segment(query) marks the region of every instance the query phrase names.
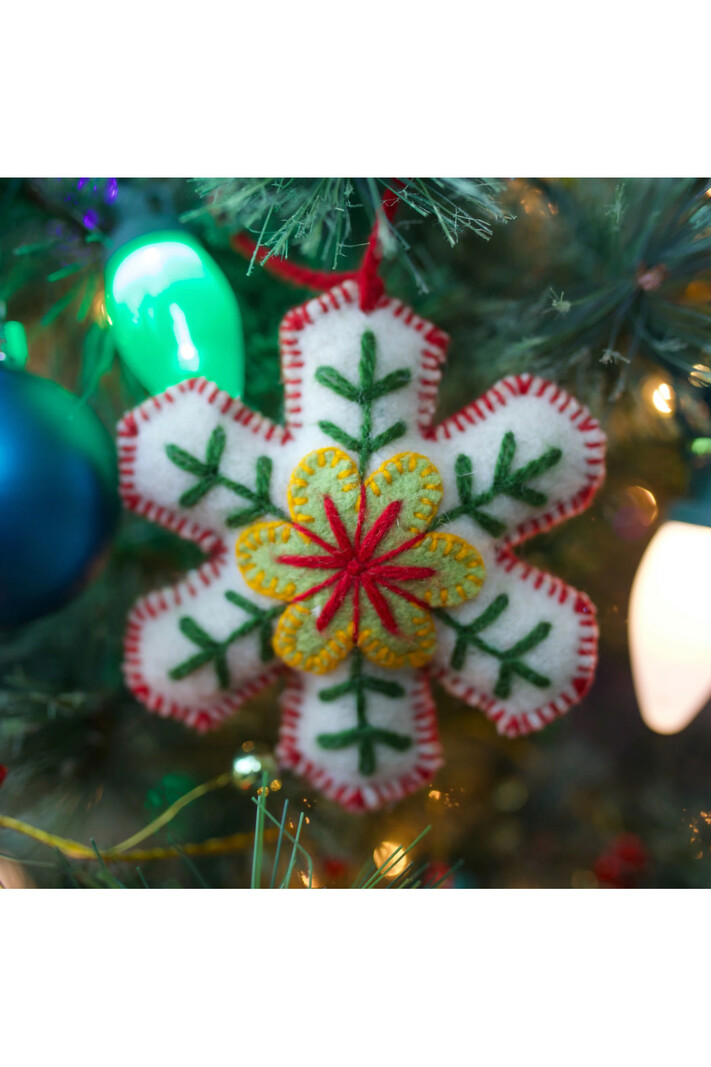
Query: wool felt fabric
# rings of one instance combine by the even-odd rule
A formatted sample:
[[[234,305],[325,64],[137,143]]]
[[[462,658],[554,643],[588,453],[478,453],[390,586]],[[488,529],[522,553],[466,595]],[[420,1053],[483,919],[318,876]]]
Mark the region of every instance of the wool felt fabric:
[[[149,709],[203,730],[217,725],[281,673],[287,673],[278,758],[350,810],[374,809],[430,782],[441,761],[430,678],[485,712],[508,737],[539,729],[581,700],[594,678],[597,638],[594,607],[586,596],[513,555],[517,543],[584,510],[604,478],[605,435],[587,410],[558,386],[528,374],[509,377],[438,426],[432,423],[448,338],[398,301],[383,295],[364,311],[356,281],[346,281],[286,315],[280,333],[287,425],[275,425],[202,378],[182,382],[127,414],[118,427],[122,496],[126,506],[200,544],[208,561],[178,584],[139,600],[128,621],[125,663],[126,682]]]

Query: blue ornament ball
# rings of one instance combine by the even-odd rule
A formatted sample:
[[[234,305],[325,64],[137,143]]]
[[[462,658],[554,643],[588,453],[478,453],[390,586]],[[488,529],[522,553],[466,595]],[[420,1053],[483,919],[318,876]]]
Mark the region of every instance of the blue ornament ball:
[[[115,448],[111,437],[91,410],[57,383],[17,370],[0,368],[0,627],[18,626],[58,609],[78,593],[96,569],[116,527],[121,509],[118,501]]]

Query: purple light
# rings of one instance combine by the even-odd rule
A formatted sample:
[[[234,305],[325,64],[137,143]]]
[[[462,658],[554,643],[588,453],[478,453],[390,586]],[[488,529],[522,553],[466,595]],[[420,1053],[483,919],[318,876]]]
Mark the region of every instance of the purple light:
[[[86,183],[88,179],[86,178],[80,178],[77,184],[77,190],[80,191]]]
[[[118,193],[118,183],[116,178],[109,178],[107,181],[105,193],[105,201],[109,204],[116,200]]]
[[[98,216],[96,212],[92,211],[87,211],[83,217],[83,223],[86,228],[90,230],[95,229],[98,223]]]

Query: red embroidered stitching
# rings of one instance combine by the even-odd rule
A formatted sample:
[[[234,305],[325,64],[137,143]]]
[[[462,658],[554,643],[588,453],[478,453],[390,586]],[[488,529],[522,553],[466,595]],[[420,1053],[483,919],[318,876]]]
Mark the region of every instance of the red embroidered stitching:
[[[360,615],[360,591],[363,590],[386,630],[394,635],[400,632],[389,605],[377,586],[382,585],[390,591],[427,611],[429,606],[410,592],[392,583],[399,581],[419,580],[435,576],[436,570],[430,567],[386,565],[387,561],[419,543],[425,536],[425,532],[407,540],[383,555],[373,558],[373,553],[396,522],[402,507],[402,501],[392,501],[385,509],[362,540],[361,536],[366,514],[366,488],[361,486],[356,532],[352,543],[335,505],[329,495],[324,496],[324,511],[337,544],[331,546],[307,528],[294,523],[295,528],[326,550],[326,555],[283,555],[276,558],[278,563],[318,570],[335,570],[335,574],[295,597],[293,603],[309,599],[318,592],[335,584],[336,588],[324,606],[316,622],[316,628],[320,633],[329,625],[350,594],[353,598],[353,641],[358,644]]]

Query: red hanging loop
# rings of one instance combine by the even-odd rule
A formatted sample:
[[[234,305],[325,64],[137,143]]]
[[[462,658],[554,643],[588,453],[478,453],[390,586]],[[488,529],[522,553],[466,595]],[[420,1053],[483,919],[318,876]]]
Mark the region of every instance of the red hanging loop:
[[[371,312],[384,292],[384,284],[379,274],[379,268],[383,258],[379,230],[379,223],[376,219],[359,269],[354,275],[359,287],[360,298],[359,302],[362,310]],[[383,198],[381,207],[383,214],[389,223],[394,217],[399,201],[397,194],[387,189]]]
[[[354,278],[354,272],[328,272],[315,270],[295,263],[277,255],[270,255],[267,248],[258,246],[257,242],[245,233],[233,234],[230,240],[232,247],[247,258],[255,258],[268,272],[281,279],[302,287],[317,290],[325,290],[340,282]]]
[[[379,220],[376,219],[361,263],[357,271],[337,272],[318,271],[270,253],[268,249],[259,247],[256,241],[245,233],[234,234],[230,239],[232,247],[247,258],[254,258],[267,270],[276,277],[294,284],[319,291],[323,291],[348,280],[356,281],[359,291],[359,306],[366,312],[373,310],[384,293],[384,284],[378,273],[383,256],[379,233]],[[388,223],[393,220],[399,201],[398,193],[387,189],[381,203],[381,211]]]

